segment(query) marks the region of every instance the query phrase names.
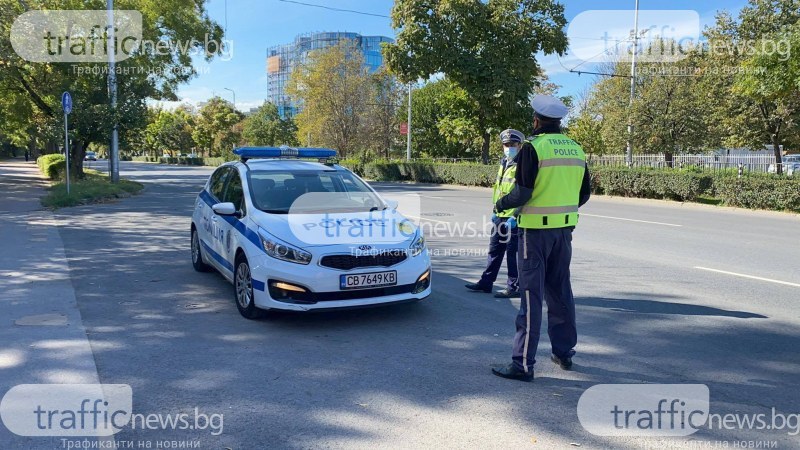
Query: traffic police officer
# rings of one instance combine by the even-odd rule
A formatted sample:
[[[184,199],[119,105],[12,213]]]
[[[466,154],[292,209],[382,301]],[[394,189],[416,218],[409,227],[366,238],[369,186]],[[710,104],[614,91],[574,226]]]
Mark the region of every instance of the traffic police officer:
[[[538,95],[531,101],[535,112],[533,138],[524,144],[517,159],[516,184],[510,193],[497,201],[495,207],[498,212],[521,207],[518,221],[520,245],[519,253],[521,305],[516,321],[516,330],[511,365],[493,368],[493,373],[501,377],[531,382],[541,326],[543,301],[547,303],[548,315],[548,331],[552,348],[552,360],[564,370],[571,368],[577,338],[574,302],[570,279],[570,264],[572,253],[572,232],[578,221],[578,208],[588,201],[590,194],[590,180],[584,152],[580,145],[561,133],[560,121],[568,112],[567,107],[554,96]]]
[[[496,280],[502,264],[504,255],[506,255],[508,274],[507,287],[494,295],[498,298],[506,298],[519,297],[517,263],[517,228],[516,210],[513,208],[493,213],[492,220],[493,225],[488,255],[487,266],[478,282],[467,284],[466,288],[473,291],[491,293],[493,284]],[[525,137],[521,132],[511,129],[506,129],[500,135],[504,150],[504,156],[501,160],[496,181],[493,187],[493,205],[500,198],[510,193],[516,181],[516,157]]]

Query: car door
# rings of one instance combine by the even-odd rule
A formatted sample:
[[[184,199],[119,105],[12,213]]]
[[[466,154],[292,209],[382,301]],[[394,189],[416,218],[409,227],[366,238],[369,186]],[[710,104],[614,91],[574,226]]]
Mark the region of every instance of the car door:
[[[243,228],[242,222],[239,218],[232,216],[227,217],[220,217],[220,227],[223,231],[223,239],[221,253],[232,265],[235,261],[235,254],[237,247],[237,242],[240,237],[236,228]],[[221,202],[232,202],[241,215],[242,220],[247,214],[244,198],[243,186],[241,176],[236,169],[231,169],[226,185],[224,194]]]
[[[232,264],[224,255],[225,223],[225,218],[219,216],[213,211],[212,207],[214,204],[221,203],[224,196],[226,184],[231,171],[230,167],[221,167],[213,174],[211,178],[203,199],[205,205],[203,215],[203,239],[201,243],[209,258],[213,265],[224,275],[228,276],[233,272]]]

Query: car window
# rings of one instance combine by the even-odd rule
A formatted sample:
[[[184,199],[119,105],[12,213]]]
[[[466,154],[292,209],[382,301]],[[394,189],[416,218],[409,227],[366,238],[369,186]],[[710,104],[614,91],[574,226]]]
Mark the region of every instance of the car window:
[[[248,172],[251,198],[257,209],[272,213],[287,213],[298,198],[308,193],[325,194],[313,196],[321,200],[319,204],[313,205],[315,212],[368,211],[372,209],[385,207],[380,198],[363,182],[346,171],[329,171],[307,170],[305,171],[252,171]],[[304,208],[310,206],[305,201]]]
[[[223,198],[225,183],[229,171],[229,167],[220,167],[212,176],[210,182],[210,191],[211,195],[215,197],[219,202]]]
[[[245,207],[244,196],[241,177],[237,172],[233,171],[229,179],[224,197],[221,201],[226,202],[232,202],[236,208],[246,214]]]

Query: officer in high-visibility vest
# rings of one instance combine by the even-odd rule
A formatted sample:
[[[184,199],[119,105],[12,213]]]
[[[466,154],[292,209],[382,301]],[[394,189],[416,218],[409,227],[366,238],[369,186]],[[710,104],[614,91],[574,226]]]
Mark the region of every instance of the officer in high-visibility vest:
[[[570,370],[577,340],[575,307],[570,278],[570,265],[572,254],[572,232],[578,222],[578,208],[587,202],[590,196],[590,180],[584,152],[580,145],[561,133],[560,121],[569,110],[561,101],[552,96],[538,95],[531,101],[535,112],[533,137],[523,145],[517,158],[516,184],[511,192],[497,201],[495,207],[498,212],[521,207],[518,217],[519,237],[518,263],[520,268],[520,308],[517,318],[511,365],[492,368],[496,376],[531,382],[541,326],[543,301],[547,303],[548,317],[548,332],[551,343],[551,359],[564,370]]]
[[[477,283],[470,283],[465,285],[467,289],[477,292],[491,293],[493,285],[497,278],[505,255],[507,260],[508,278],[506,288],[493,295],[498,298],[508,298],[519,297],[517,262],[517,228],[516,212],[514,208],[492,214],[492,221],[493,225],[486,269]],[[493,205],[500,198],[511,192],[515,183],[516,165],[515,159],[525,137],[521,132],[511,129],[506,129],[500,135],[504,150],[504,156],[501,160],[496,181],[493,187]]]

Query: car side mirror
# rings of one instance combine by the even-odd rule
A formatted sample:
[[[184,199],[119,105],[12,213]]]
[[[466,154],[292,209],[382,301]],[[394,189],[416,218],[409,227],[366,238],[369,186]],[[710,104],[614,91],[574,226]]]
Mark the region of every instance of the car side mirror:
[[[395,210],[398,208],[399,204],[400,203],[396,200],[385,200],[386,205],[391,209]]]
[[[217,203],[212,206],[212,210],[217,214],[223,216],[234,216],[237,212],[236,208],[233,203],[227,202],[222,203]]]

